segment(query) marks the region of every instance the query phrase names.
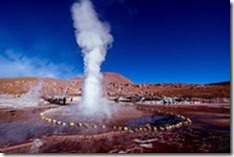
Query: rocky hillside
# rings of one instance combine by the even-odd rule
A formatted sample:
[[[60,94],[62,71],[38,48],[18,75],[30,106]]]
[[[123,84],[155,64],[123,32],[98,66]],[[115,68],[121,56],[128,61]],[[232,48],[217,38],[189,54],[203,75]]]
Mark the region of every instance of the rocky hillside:
[[[120,84],[132,84],[132,82],[128,79],[121,75],[116,73],[106,72],[107,73],[103,73],[103,78],[104,78],[103,80],[105,84],[115,83]]]
[[[151,97],[162,96],[166,96],[175,97],[173,96],[189,97],[212,98],[221,97],[230,98],[230,83],[212,84],[203,85],[195,84],[135,84],[120,74],[107,72],[109,73],[103,73],[104,79],[103,78],[104,84],[103,82],[104,87],[105,95],[112,97],[121,96],[133,96],[137,95]],[[32,88],[38,85],[38,82],[42,81],[42,91],[43,95],[48,96],[58,95],[60,96],[69,95],[73,95],[73,96],[82,94],[82,86],[83,78],[79,77],[68,80],[62,80],[49,78],[45,78],[41,79],[33,77],[21,77],[23,78],[18,78],[0,79],[0,94],[7,94],[20,95],[26,92]]]

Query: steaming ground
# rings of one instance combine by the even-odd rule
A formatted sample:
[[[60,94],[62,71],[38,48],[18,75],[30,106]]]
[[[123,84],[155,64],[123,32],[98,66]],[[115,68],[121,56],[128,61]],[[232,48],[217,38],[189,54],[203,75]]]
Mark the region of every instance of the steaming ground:
[[[95,112],[94,114],[90,114],[84,113],[85,110],[80,103],[73,103],[68,106],[66,106],[58,108],[44,112],[45,115],[52,118],[52,119],[56,119],[61,121],[70,122],[79,122],[86,123],[84,122],[91,123],[96,123],[103,124],[111,119],[112,115],[115,114],[116,111],[121,109],[119,108],[112,103],[111,102],[103,101],[103,102],[105,106],[104,108],[100,109],[100,112]],[[104,110],[108,107],[108,111]],[[104,105],[99,105],[102,106]]]
[[[23,96],[17,97],[10,95],[0,95],[0,108],[6,108],[4,107],[14,108],[18,108],[33,107],[33,106],[35,107],[39,105],[44,105],[49,103],[38,96],[40,96],[41,95],[36,95],[36,97],[33,97],[31,91],[28,92],[28,93],[21,95]]]
[[[41,96],[41,91],[43,87],[43,80],[39,78],[37,85],[30,88],[28,92],[20,96],[6,95],[8,94],[2,95],[0,95],[0,108],[5,107],[22,108],[27,107],[38,106],[39,104],[43,105],[48,103],[42,99]]]
[[[57,135],[78,134],[89,134],[88,130],[83,131],[85,130],[77,129],[71,129],[67,126],[59,127],[55,125],[52,125],[40,119],[39,114],[41,111],[46,110],[50,108],[56,106],[48,105],[50,106],[40,107],[29,107],[27,108],[14,110],[10,109],[3,109],[1,110],[0,131],[0,146],[5,146],[13,144],[21,143],[28,140],[33,138],[38,137],[53,135]],[[97,133],[98,131],[99,130],[95,130],[91,133]],[[58,112],[58,116],[60,116],[59,114]]]
[[[76,105],[72,104],[64,107],[52,104],[21,108],[13,108],[9,107],[0,109],[0,148],[10,148],[15,145],[23,148],[24,152],[29,152],[29,150],[20,145],[32,141],[40,144],[40,140],[43,144],[39,150],[39,152],[122,152],[130,152],[137,149],[143,152],[226,152],[230,151],[230,105],[219,104],[183,105],[176,105],[168,107],[157,105],[140,105],[150,108],[157,108],[164,112],[172,112],[184,115],[191,118],[194,123],[190,126],[183,127],[180,129],[175,129],[171,131],[153,133],[145,132],[135,134],[113,133],[112,129],[108,127],[108,125],[119,125],[123,124],[132,127],[137,126],[154,121],[163,122],[163,119],[157,116],[153,118],[151,112],[143,112],[136,109],[137,104],[128,104],[122,105],[114,103],[109,105],[113,107],[113,111],[112,118],[102,122],[107,125],[106,129],[99,129],[79,128],[75,127],[71,129],[69,126],[60,126],[49,123],[40,119],[39,113],[51,109],[56,109],[45,113],[53,117],[61,118],[66,121],[79,121],[82,114],[82,112],[75,115],[71,113]],[[166,119],[164,122],[170,121],[170,119]],[[101,146],[105,144],[105,148]]]
[[[139,117],[145,115],[142,111],[136,109],[136,106],[132,105],[126,105],[124,108],[122,105],[114,103],[115,102],[108,102],[108,104],[105,100],[105,104],[108,109],[108,114],[106,114],[106,111],[101,112],[102,110],[98,113],[88,116],[83,112],[82,108],[79,108],[79,104],[71,104],[68,106],[66,106],[46,111],[46,112],[43,113],[48,117],[61,121],[79,123],[77,122],[88,123],[92,123],[100,125],[105,125],[110,127],[116,124],[122,123],[123,120]],[[129,114],[129,111],[133,112],[133,114]]]
[[[112,103],[111,105],[112,117],[104,117],[101,115],[94,115],[88,119],[86,116],[81,114],[84,113],[77,108],[77,104],[73,104],[66,106],[61,107],[56,105],[50,105],[34,107],[16,108],[18,109],[8,108],[1,108],[0,133],[0,147],[15,144],[21,143],[28,140],[38,137],[54,135],[82,135],[96,134],[111,131],[110,126],[112,125],[123,124],[123,121],[145,115],[140,111],[136,110],[135,106],[122,107],[120,105]],[[104,123],[107,127],[103,129],[96,129],[88,128],[84,129],[80,128],[74,128],[72,129],[68,126],[61,126],[53,125],[41,120],[39,114],[41,112],[45,110],[45,114],[50,117],[65,122],[89,122],[98,124],[103,125]],[[129,111],[133,112],[135,114],[129,114]],[[53,110],[47,110],[51,108]]]

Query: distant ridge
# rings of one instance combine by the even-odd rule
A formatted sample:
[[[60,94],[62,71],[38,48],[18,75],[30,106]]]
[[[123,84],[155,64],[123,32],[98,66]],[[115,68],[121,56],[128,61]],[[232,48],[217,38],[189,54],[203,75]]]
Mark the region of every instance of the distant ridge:
[[[112,83],[127,84],[133,84],[132,81],[131,81],[127,78],[120,74],[112,72],[102,72],[103,78],[103,83],[106,84]],[[80,77],[77,77],[70,80],[78,80],[80,82],[84,81],[83,80],[83,76],[78,76]]]
[[[230,81],[223,81],[223,82],[211,83],[205,85],[230,85]]]
[[[104,72],[103,75],[103,81],[105,84],[114,83],[130,84],[132,84],[132,82],[128,79],[122,75],[117,73],[111,72]]]
[[[144,83],[140,84],[136,84],[127,78],[118,73],[108,72],[103,73],[103,86],[105,94],[112,97],[121,96],[126,96],[141,95],[147,97],[165,96],[170,97],[186,97],[191,98],[191,97],[211,99],[210,98],[230,98],[230,81],[226,81],[206,84],[192,84],[178,83],[174,83],[146,84]],[[43,78],[43,87],[42,94],[46,96],[51,95],[62,95],[65,93],[73,96],[82,95],[83,77],[81,76],[74,78],[65,80],[50,78]],[[31,88],[37,85],[39,80],[41,80],[36,77],[19,77],[15,78],[0,78],[0,95],[3,94],[19,95],[20,94],[25,93]]]

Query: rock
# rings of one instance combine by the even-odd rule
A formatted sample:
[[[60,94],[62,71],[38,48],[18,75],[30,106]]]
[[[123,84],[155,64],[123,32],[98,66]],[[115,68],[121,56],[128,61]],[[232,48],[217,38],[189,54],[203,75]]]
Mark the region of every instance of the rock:
[[[30,148],[29,153],[39,153],[40,148],[43,144],[43,141],[39,139],[35,139],[33,142],[32,146]]]

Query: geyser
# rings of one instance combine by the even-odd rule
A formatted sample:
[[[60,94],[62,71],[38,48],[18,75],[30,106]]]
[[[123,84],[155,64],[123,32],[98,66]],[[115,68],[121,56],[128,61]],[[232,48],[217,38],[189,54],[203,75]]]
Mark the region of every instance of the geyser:
[[[42,78],[39,78],[38,83],[34,86],[30,87],[29,91],[27,93],[23,94],[19,97],[15,98],[11,96],[8,96],[0,95],[0,107],[9,107],[20,108],[36,106],[47,103],[41,99],[41,92],[43,88],[43,82]]]
[[[73,4],[71,10],[74,23],[76,41],[81,48],[84,56],[84,67],[85,69],[84,74],[85,78],[83,88],[83,94],[82,101],[79,108],[82,108],[82,112],[87,115],[91,115],[99,113],[110,114],[110,113],[106,105],[106,101],[103,97],[102,86],[102,76],[100,67],[105,58],[108,46],[113,42],[113,38],[110,32],[110,28],[108,24],[100,21],[97,14],[94,9],[92,4],[90,0],[81,0],[80,3],[77,2]]]

